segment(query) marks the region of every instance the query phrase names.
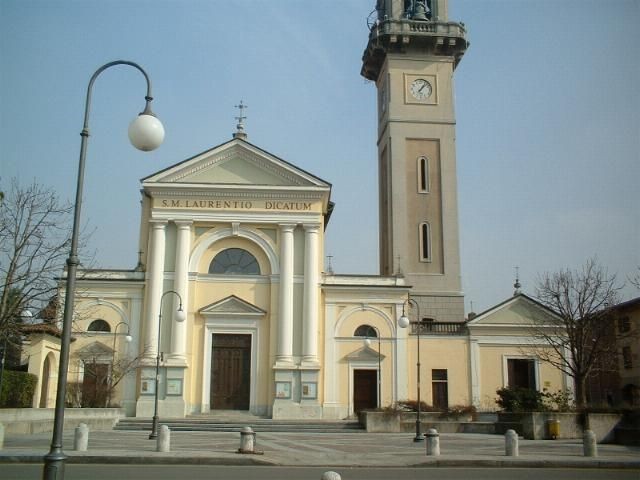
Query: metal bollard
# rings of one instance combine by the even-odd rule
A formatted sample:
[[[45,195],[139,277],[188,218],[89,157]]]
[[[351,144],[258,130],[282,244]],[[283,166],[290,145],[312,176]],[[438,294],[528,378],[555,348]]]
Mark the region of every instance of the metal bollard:
[[[248,426],[241,428],[240,435],[240,444],[239,453],[255,453],[255,445],[256,435],[252,428]]]
[[[170,452],[170,428],[166,425],[161,425],[160,428],[159,434],[157,438],[157,445],[156,452]]]
[[[4,441],[4,433],[5,429],[3,424],[1,422],[0,424],[0,451],[3,447]]]
[[[440,452],[439,435],[436,429],[432,428],[427,430],[426,436],[426,456],[439,456]]]
[[[510,429],[505,433],[505,456],[519,456],[518,435],[514,430]]]
[[[321,479],[322,480],[341,480],[341,475],[336,472],[332,471],[327,471],[322,474]]]
[[[584,456],[589,457],[598,457],[597,451],[597,447],[596,436],[594,432],[590,430],[585,430],[583,436],[583,452]]]
[[[74,447],[73,447],[75,451],[87,451],[88,446],[89,434],[89,430],[88,425],[84,423],[80,423],[75,429],[74,434]]]

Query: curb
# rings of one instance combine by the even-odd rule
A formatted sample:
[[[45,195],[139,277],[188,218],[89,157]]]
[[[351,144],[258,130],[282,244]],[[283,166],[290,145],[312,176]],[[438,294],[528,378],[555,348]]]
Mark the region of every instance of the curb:
[[[401,468],[429,468],[452,467],[495,468],[563,468],[640,470],[640,460],[623,461],[619,460],[600,460],[596,459],[582,460],[558,460],[508,459],[494,458],[490,459],[436,458],[422,462],[396,467]],[[141,464],[170,465],[212,465],[235,466],[302,466],[270,461],[251,455],[240,455],[234,456],[230,453],[229,456],[219,457],[148,455],[143,456],[123,455],[71,455],[67,457],[66,464],[110,464],[133,465]],[[43,455],[23,454],[25,455],[0,455],[0,464],[43,463]],[[372,468],[367,464],[336,464],[330,462],[321,465],[309,464],[303,466],[310,467],[353,468]]]

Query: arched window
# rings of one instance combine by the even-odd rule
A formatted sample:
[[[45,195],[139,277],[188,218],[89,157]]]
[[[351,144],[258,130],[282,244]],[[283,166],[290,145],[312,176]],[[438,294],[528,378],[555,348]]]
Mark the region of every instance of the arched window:
[[[419,227],[420,253],[420,260],[424,262],[431,262],[431,235],[430,226],[428,222],[422,222]]]
[[[104,320],[100,319],[96,319],[90,323],[87,329],[87,331],[94,332],[105,332],[107,333],[111,331],[111,329],[109,323]]]
[[[418,185],[417,185],[419,193],[429,193],[429,165],[427,157],[422,156],[417,158],[417,170],[418,174],[417,177]]]
[[[354,333],[355,338],[356,337],[363,337],[376,338],[377,336],[377,332],[375,328],[369,325],[364,324],[366,325],[361,325],[357,327]]]
[[[255,257],[249,252],[243,249],[237,248],[229,248],[218,253],[214,258],[209,267],[209,273],[216,274],[260,275],[260,267]]]

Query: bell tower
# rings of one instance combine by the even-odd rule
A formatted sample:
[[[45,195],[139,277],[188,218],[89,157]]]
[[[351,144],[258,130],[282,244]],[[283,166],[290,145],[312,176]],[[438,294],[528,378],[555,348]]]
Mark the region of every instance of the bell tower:
[[[362,76],[375,82],[378,95],[378,161],[379,165],[380,273],[384,275],[403,274],[412,289],[412,298],[419,302],[422,317],[442,321],[464,321],[464,303],[461,284],[458,224],[455,140],[455,121],[453,97],[453,73],[468,46],[464,24],[448,21],[446,0],[378,0],[376,4],[377,20],[372,22],[368,43],[363,55]]]

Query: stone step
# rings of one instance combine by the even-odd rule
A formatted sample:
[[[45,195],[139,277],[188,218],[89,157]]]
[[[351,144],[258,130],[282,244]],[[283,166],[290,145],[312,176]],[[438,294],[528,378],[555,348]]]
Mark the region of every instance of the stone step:
[[[173,431],[202,431],[235,432],[246,426],[251,426],[255,432],[293,432],[338,433],[363,432],[364,430],[361,424],[355,421],[315,421],[311,422],[302,420],[298,421],[273,420],[261,418],[248,418],[243,421],[225,421],[197,418],[186,418],[182,419],[160,419],[160,424],[167,425]],[[152,419],[122,418],[114,428],[116,430],[134,430],[138,431],[151,430]]]

